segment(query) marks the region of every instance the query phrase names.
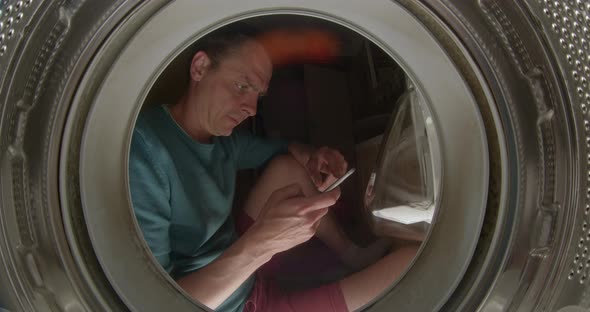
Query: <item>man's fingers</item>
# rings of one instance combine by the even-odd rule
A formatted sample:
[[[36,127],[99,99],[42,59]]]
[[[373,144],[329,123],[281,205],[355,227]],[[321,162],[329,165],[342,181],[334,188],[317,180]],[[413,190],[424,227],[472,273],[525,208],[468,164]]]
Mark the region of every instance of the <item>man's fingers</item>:
[[[338,162],[339,166],[339,168],[337,169],[339,172],[340,176],[343,176],[346,172],[348,169],[348,164],[344,157],[340,154],[339,155],[340,161]]]
[[[335,204],[340,196],[340,190],[341,189],[337,188],[327,193],[320,193],[310,196],[299,199],[299,204],[301,208],[300,212],[305,213],[316,210],[320,210],[320,209],[329,207]]]
[[[330,174],[330,168],[329,164],[326,160],[322,160],[319,171],[326,174]]]
[[[322,184],[317,188],[322,192],[335,182],[337,179],[334,175],[330,174],[324,179],[324,180]]]
[[[329,164],[329,173],[334,176],[339,178],[343,176],[345,173],[345,167],[341,164],[343,163],[331,162]]]
[[[320,168],[321,165],[317,157],[312,157],[309,161],[307,165],[307,169],[309,173],[312,180],[316,186],[319,186],[322,182],[322,178]]]
[[[332,183],[332,181],[328,181],[328,178],[323,178],[322,173],[336,177],[342,177],[346,172],[348,165],[343,155],[337,150],[329,148],[324,146],[318,149],[312,156],[308,162],[307,167],[308,171],[313,182],[321,191]]]
[[[331,174],[337,177],[340,177],[344,175],[347,169],[348,165],[343,155],[337,150],[326,147],[322,147],[318,152],[315,158],[319,159],[320,167],[320,171],[327,174]]]
[[[303,191],[301,187],[298,183],[294,183],[282,188],[275,190],[270,196],[269,201],[274,201],[274,202],[302,196],[304,195]]]
[[[340,177],[344,175],[347,169],[348,165],[344,157],[341,153],[336,150],[331,150],[327,163],[328,163],[330,173],[337,177]]]
[[[313,225],[314,230],[317,230],[317,226],[318,227],[321,220],[329,211],[329,209],[327,208],[322,208],[322,209],[311,211],[308,215],[310,221]]]

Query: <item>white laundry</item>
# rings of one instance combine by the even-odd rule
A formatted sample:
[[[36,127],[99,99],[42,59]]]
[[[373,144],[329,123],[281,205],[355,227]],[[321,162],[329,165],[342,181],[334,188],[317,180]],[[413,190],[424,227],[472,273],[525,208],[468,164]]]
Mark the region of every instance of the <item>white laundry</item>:
[[[380,218],[405,224],[412,224],[422,222],[432,223],[431,222],[434,214],[435,208],[434,204],[430,204],[424,209],[419,208],[415,208],[415,205],[407,204],[409,205],[402,205],[373,211],[373,215]]]

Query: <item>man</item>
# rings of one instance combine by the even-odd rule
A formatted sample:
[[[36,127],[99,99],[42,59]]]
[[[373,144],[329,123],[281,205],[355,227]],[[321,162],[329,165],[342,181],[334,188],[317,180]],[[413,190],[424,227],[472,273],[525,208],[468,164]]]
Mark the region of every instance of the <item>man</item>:
[[[272,73],[272,64],[263,46],[254,39],[241,35],[208,40],[193,57],[190,66],[190,83],[186,93],[175,105],[157,107],[141,113],[134,132],[130,156],[130,185],[134,208],[145,239],[157,260],[189,295],[209,308],[222,311],[344,311],[357,309],[371,300],[398,276],[415,252],[414,248],[401,249],[365,269],[338,282],[295,293],[283,293],[268,279],[254,274],[274,255],[298,245],[316,235],[351,265],[361,267],[366,265],[364,254],[377,254],[381,248],[362,249],[351,243],[328,213],[328,209],[339,199],[340,189],[325,193],[318,192],[347,171],[347,163],[339,152],[325,147],[316,150],[304,145],[262,140],[244,132],[234,131],[235,127],[247,118],[256,114],[258,98],[266,92]],[[267,166],[249,196],[243,209],[250,223],[242,235],[238,237],[230,214],[237,170],[263,166]],[[329,177],[322,179],[322,172]]]

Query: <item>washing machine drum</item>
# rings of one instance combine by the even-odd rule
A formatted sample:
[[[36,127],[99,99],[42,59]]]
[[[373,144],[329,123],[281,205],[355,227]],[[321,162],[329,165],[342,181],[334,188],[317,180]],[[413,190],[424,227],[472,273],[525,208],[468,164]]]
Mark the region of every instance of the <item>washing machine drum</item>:
[[[437,211],[416,259],[398,281],[366,309],[372,311],[586,311],[590,308],[590,254],[590,113],[590,3],[580,0],[461,1],[457,0],[291,1],[167,0],[139,1],[112,0],[88,1],[2,0],[0,8],[0,306],[11,311],[198,311],[206,309],[186,296],[155,261],[141,235],[130,204],[127,171],[131,131],[147,93],[167,65],[195,41],[225,24],[278,14],[318,19],[356,32],[398,62],[427,109],[436,133],[440,165],[437,180]]]

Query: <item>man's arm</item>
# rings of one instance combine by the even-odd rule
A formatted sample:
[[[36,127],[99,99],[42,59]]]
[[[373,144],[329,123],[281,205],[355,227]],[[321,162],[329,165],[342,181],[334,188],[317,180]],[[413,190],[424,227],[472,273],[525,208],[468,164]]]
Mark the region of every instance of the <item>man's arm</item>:
[[[273,192],[253,225],[232,245],[218,258],[203,268],[177,280],[177,282],[190,296],[212,309],[216,309],[222,303],[252,274],[275,254],[287,250],[308,240],[314,235],[321,219],[328,211],[328,207],[332,206],[340,196],[339,189],[329,192],[306,197],[297,183]]]
[[[270,259],[274,253],[263,245],[256,243],[256,240],[251,233],[247,232],[232,245],[218,258],[206,266],[177,280],[178,285],[182,287],[190,296],[210,308],[215,309],[220,305],[250,277],[256,270]]]

